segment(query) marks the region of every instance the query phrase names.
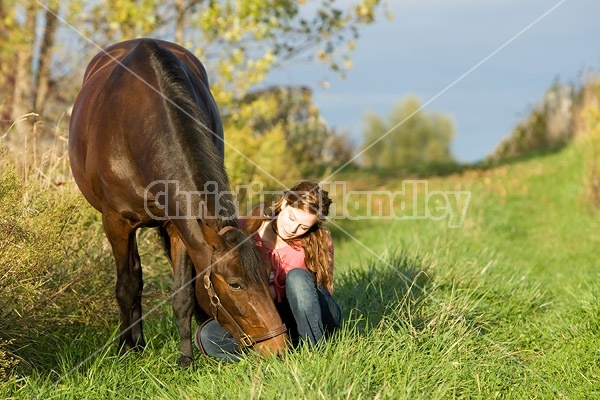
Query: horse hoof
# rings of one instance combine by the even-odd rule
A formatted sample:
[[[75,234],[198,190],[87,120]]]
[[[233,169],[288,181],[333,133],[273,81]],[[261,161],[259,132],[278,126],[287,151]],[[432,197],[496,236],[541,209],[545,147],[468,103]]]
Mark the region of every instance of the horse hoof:
[[[118,352],[121,356],[126,354],[130,352],[139,353],[141,353],[144,349],[146,345],[144,341],[133,342],[132,340],[125,340],[127,341],[120,342],[119,345],[119,350]]]
[[[178,363],[179,367],[183,368],[187,368],[191,366],[193,362],[193,358],[183,355],[178,359]]]
[[[145,349],[146,345],[145,341],[143,340],[137,341],[133,348],[134,351],[138,353],[142,352]]]
[[[132,349],[133,348],[131,344],[127,342],[121,342],[120,344],[119,342],[119,347],[118,352],[119,356],[122,356],[130,352]]]

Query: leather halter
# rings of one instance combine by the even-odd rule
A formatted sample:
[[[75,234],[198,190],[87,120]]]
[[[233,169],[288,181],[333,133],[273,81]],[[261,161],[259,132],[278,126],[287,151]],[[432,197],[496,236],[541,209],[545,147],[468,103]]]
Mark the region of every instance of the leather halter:
[[[287,332],[287,326],[284,324],[268,332],[251,336],[246,334],[242,327],[237,323],[233,317],[223,306],[214,288],[211,278],[212,268],[209,267],[204,276],[204,285],[210,299],[213,317],[218,321],[219,313],[226,318],[236,330],[240,338],[240,347],[250,348],[256,344],[273,338],[283,334]],[[231,226],[226,226],[218,232],[219,236],[234,228]]]

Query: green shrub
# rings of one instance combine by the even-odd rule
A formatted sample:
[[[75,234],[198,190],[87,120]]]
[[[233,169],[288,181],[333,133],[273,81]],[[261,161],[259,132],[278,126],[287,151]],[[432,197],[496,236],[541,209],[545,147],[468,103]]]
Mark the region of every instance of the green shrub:
[[[584,138],[587,142],[587,151],[585,187],[588,196],[591,203],[595,208],[600,209],[600,109],[597,103],[584,110],[584,114],[588,135]]]
[[[102,252],[103,233],[98,214],[87,205],[72,181],[58,185],[48,184],[47,180],[30,175],[27,181],[17,171],[5,150],[0,152],[0,375],[17,360],[28,358],[27,352],[36,336],[59,327],[75,323],[105,323],[106,300],[112,300],[113,265],[109,252]],[[27,349],[16,356],[11,349]]]

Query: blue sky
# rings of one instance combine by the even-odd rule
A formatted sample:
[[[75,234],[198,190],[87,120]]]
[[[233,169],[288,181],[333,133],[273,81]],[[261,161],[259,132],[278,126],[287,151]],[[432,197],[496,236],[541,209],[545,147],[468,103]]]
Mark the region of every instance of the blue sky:
[[[541,100],[544,92],[555,80],[580,82],[584,72],[600,70],[600,0],[414,0],[408,1],[388,0],[389,8],[395,18],[390,21],[382,17],[374,25],[363,28],[353,56],[354,68],[348,72],[346,80],[341,80],[321,64],[291,65],[270,75],[268,82],[280,84],[304,84],[313,87],[315,101],[328,123],[339,131],[350,132],[356,143],[360,143],[364,115],[368,110],[386,118],[393,105],[409,95],[416,95],[426,105],[425,110],[444,113],[452,117],[457,128],[452,150],[459,161],[470,162],[483,159],[527,112]],[[326,90],[320,86],[322,80],[330,83]]]

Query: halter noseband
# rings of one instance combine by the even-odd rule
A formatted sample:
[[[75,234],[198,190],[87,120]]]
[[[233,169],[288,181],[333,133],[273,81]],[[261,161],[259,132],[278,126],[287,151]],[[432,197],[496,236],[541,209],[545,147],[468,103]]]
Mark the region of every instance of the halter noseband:
[[[265,341],[283,334],[287,332],[287,326],[284,324],[268,332],[251,336],[246,334],[242,327],[237,323],[233,317],[223,306],[214,288],[211,278],[212,268],[209,267],[204,276],[204,285],[210,299],[213,317],[218,321],[219,313],[225,317],[233,326],[237,331],[240,338],[240,347],[250,348],[256,344]],[[234,228],[231,226],[226,226],[218,232],[219,236]]]

